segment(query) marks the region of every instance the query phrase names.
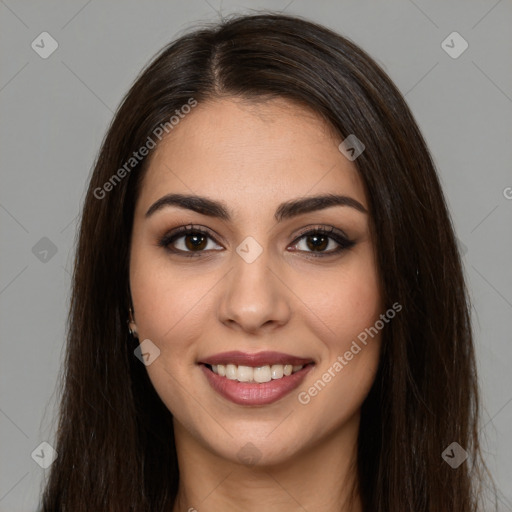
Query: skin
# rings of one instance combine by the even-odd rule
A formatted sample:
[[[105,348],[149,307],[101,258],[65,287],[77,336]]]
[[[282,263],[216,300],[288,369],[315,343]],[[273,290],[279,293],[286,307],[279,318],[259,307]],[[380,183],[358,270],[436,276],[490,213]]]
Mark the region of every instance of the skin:
[[[381,341],[379,332],[306,406],[298,401],[297,394],[311,387],[350,347],[353,340],[383,314],[369,215],[348,206],[334,206],[277,222],[273,216],[279,203],[305,196],[333,193],[351,196],[369,210],[364,187],[355,167],[337,148],[341,140],[318,115],[282,98],[264,102],[227,98],[198,104],[153,151],[136,205],[130,259],[130,283],[138,340],[150,339],[161,353],[146,369],[157,392],[173,415],[180,472],[179,496],[173,512],[191,510],[226,511],[362,511],[358,492],[351,507],[348,502],[350,485],[355,484],[356,447],[361,405],[370,389],[377,370]],[[210,355],[233,350],[255,353],[269,349],[315,360],[316,364],[301,386],[273,404],[262,406],[239,406],[218,395],[210,386],[197,362]],[[196,194],[224,202],[234,218],[230,222],[168,205],[146,218],[148,208],[168,193]],[[169,253],[157,243],[167,232],[189,223],[210,229],[212,233],[198,258]],[[316,258],[307,237],[298,238],[306,227],[336,227],[357,243],[339,254]],[[256,239],[264,251],[249,265],[235,250],[248,235]],[[255,464],[244,464],[238,456],[246,443],[252,443],[259,458]],[[194,251],[194,245],[183,236],[172,243],[176,249]],[[339,246],[333,239],[319,251],[329,252]]]

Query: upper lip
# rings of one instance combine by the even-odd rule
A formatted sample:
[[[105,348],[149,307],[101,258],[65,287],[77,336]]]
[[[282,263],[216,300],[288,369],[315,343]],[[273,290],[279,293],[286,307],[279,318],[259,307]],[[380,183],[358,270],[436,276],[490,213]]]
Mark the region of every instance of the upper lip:
[[[217,365],[220,364],[224,365],[231,364],[253,367],[258,367],[268,365],[280,364],[303,365],[315,362],[310,358],[303,358],[288,354],[272,351],[266,351],[255,353],[246,353],[238,351],[230,351],[216,354],[205,358],[200,361],[201,364]]]

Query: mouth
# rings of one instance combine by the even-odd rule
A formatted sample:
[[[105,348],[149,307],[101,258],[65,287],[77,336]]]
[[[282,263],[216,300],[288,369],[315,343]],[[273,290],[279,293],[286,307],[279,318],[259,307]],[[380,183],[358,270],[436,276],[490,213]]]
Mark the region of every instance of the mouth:
[[[238,405],[267,405],[279,400],[298,387],[315,364],[314,360],[273,352],[263,352],[255,354],[245,354],[240,351],[215,355],[198,363],[211,387],[224,398]]]

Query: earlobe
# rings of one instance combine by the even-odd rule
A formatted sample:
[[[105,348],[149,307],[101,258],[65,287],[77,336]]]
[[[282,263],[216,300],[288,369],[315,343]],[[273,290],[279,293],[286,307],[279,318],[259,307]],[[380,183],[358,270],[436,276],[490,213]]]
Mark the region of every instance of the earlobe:
[[[132,308],[130,306],[129,311],[129,319],[127,320],[129,333],[133,336],[137,338],[138,336],[135,322],[134,321]]]

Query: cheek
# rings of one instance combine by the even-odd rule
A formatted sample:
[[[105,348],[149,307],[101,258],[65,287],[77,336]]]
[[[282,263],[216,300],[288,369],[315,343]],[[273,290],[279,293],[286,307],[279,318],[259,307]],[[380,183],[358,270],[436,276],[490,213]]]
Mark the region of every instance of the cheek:
[[[188,382],[196,370],[195,365],[194,340],[199,337],[204,326],[199,317],[201,299],[209,289],[207,280],[195,280],[182,272],[174,271],[170,265],[165,265],[158,259],[144,258],[140,255],[132,254],[130,283],[135,316],[140,342],[146,339],[151,340],[159,349],[159,356],[146,368],[149,377],[157,393],[170,411],[174,414],[179,411],[182,416],[196,403],[190,400],[188,393],[184,393],[183,383]]]
[[[165,260],[165,256],[157,258],[141,251],[140,255],[135,252],[132,257],[130,282],[137,326],[140,334],[159,343],[164,344],[170,339],[179,343],[182,337],[175,334],[186,326],[188,331],[194,332],[196,324],[199,328],[199,321],[196,317],[199,303],[210,287],[206,276],[202,279],[196,279],[189,273],[171,265]]]
[[[310,418],[325,418],[321,426],[314,419],[307,423],[310,429],[319,428],[327,432],[357,413],[373,383],[378,366],[380,353],[382,330],[375,327],[384,311],[381,296],[378,275],[375,268],[373,259],[368,252],[366,257],[362,257],[337,275],[336,279],[326,275],[325,279],[315,281],[316,292],[305,287],[300,293],[310,298],[307,306],[309,327],[322,342],[321,363],[315,370],[307,385],[298,390],[297,399],[301,406],[306,408]],[[329,415],[325,416],[325,411],[332,411]]]
[[[374,382],[378,367],[381,347],[381,331],[369,335],[367,330],[374,326],[379,316],[358,315],[361,311],[352,309],[354,317],[344,316],[346,323],[333,330],[339,334],[324,338],[325,348],[321,363],[314,371],[306,384],[297,390],[295,400],[301,414],[297,415],[297,419],[308,417],[299,423],[305,437],[324,436],[328,435],[358,416],[360,409]]]
[[[370,251],[361,251],[357,256],[348,261],[346,266],[336,273],[316,273],[314,280],[302,277],[294,286],[294,290],[304,303],[303,314],[310,324],[311,328],[330,350],[344,351],[346,344],[350,345],[351,340],[366,328],[373,325],[383,311],[379,281]]]

